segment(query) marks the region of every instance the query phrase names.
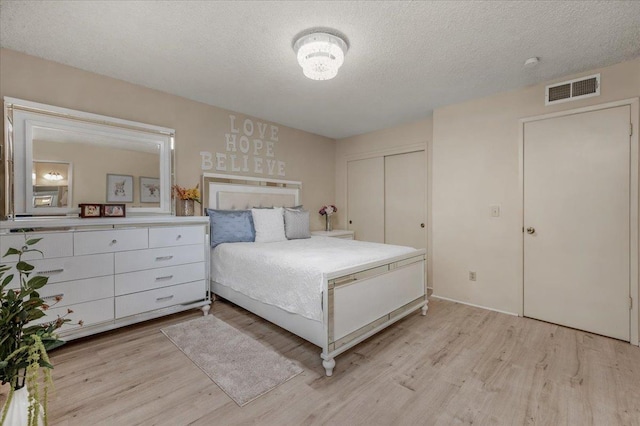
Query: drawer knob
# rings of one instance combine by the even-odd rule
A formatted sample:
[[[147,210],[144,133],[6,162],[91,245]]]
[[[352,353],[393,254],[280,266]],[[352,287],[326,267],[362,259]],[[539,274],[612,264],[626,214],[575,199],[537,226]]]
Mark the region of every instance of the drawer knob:
[[[155,300],[158,302],[159,302],[171,300],[174,296],[175,295],[169,295],[171,296],[160,297]]]
[[[182,235],[179,234],[177,237],[177,241],[178,240],[182,238]]]
[[[36,272],[36,275],[48,275],[56,273],[60,273],[64,271],[63,267],[59,269],[48,270],[40,271]]]
[[[158,281],[163,280],[168,280],[173,278],[173,275],[169,275],[165,276],[158,277],[154,280]]]
[[[115,239],[114,238],[111,242],[112,245],[117,243],[117,240]]]
[[[64,293],[54,295],[41,297],[44,300],[62,300],[63,296],[64,298]]]

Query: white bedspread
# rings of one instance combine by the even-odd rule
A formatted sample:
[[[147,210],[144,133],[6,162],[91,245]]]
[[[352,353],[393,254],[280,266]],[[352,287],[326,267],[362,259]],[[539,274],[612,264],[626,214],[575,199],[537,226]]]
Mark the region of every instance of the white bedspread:
[[[211,279],[254,299],[300,315],[313,320],[322,321],[321,296],[323,285],[322,278],[323,274],[409,253],[416,250],[408,247],[324,237],[265,243],[227,243],[218,245],[211,253]]]

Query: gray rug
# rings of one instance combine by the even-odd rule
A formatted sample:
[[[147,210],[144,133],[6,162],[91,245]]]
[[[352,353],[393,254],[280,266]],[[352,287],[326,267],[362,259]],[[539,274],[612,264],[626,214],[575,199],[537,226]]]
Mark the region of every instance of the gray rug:
[[[241,407],[297,375],[303,371],[298,365],[210,314],[193,320],[167,327],[161,330],[168,338],[230,397]]]

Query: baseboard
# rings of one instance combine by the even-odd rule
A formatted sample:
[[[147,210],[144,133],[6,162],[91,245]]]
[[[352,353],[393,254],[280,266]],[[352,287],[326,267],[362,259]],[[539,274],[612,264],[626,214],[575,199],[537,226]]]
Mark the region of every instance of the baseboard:
[[[487,307],[466,302],[461,301],[445,297],[439,296],[432,294],[429,298],[434,298],[462,304],[491,311],[492,311],[509,315],[514,316],[520,316],[516,313],[514,313]]]

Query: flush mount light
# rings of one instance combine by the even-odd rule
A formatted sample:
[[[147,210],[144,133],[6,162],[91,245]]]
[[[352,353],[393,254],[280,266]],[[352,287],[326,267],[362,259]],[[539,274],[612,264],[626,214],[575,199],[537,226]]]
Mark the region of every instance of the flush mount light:
[[[51,181],[59,181],[63,179],[63,177],[60,173],[55,171],[52,171],[44,175],[44,178]]]
[[[317,32],[305,35],[296,40],[293,47],[297,55],[298,62],[303,69],[304,76],[314,80],[328,80],[334,78],[337,74],[338,70],[343,63],[345,54],[348,49],[347,43],[340,37],[324,32]]]

